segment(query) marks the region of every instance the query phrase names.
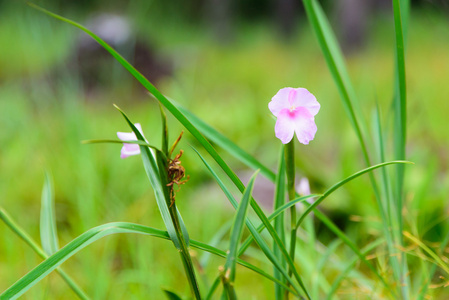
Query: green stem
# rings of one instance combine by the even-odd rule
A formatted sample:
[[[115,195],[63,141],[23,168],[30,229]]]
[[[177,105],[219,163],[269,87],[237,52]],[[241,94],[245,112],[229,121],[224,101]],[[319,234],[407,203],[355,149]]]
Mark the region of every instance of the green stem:
[[[287,173],[287,188],[289,200],[290,201],[296,198],[295,185],[295,171],[294,148],[294,139],[292,139],[285,147],[286,175]],[[296,208],[297,207],[293,206],[290,208],[291,224],[290,246],[289,253],[292,261],[294,262],[295,257],[296,237],[297,233],[296,218],[297,218],[296,213]],[[290,266],[289,271],[289,276],[292,276],[293,271]],[[288,299],[288,291],[285,291],[285,299]]]
[[[20,227],[4,209],[0,207],[0,219],[18,236],[34,250],[41,258],[46,259],[49,257],[37,243],[26,233],[24,229]],[[57,268],[56,270],[67,284],[80,299],[86,300],[90,299],[81,288],[77,285],[73,279],[60,268]]]
[[[192,293],[195,297],[195,299],[201,299],[198,282],[196,278],[192,259],[190,255],[189,248],[186,243],[183,232],[182,232],[177,212],[175,202],[170,208],[170,212],[174,225],[177,237],[180,242],[180,249],[178,249],[181,257],[186,274]]]

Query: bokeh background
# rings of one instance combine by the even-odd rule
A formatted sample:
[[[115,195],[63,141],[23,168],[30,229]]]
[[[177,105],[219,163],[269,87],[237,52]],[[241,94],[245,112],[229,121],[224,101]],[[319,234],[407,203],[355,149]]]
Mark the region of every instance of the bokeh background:
[[[87,26],[110,43],[150,79],[162,93],[180,103],[265,164],[275,169],[281,142],[274,137],[274,121],[266,107],[273,95],[282,87],[307,87],[322,104],[316,119],[318,130],[315,140],[307,146],[296,144],[297,176],[309,178],[312,192],[317,193],[364,167],[358,142],[343,109],[337,91],[299,1],[214,0],[174,1],[48,1],[34,3]],[[138,157],[119,159],[120,145],[112,144],[83,145],[80,141],[88,139],[116,139],[116,131],[130,131],[122,117],[113,107],[113,102],[125,110],[134,122],[140,122],[150,144],[160,145],[161,129],[158,104],[123,68],[81,31],[32,9],[25,2],[2,0],[0,6],[0,204],[38,241],[40,198],[45,170],[50,170],[54,179],[58,228],[61,246],[92,227],[114,221],[135,222],[158,228],[163,226],[150,186]],[[408,228],[415,228],[429,245],[436,245],[447,232],[449,177],[447,173],[449,158],[449,84],[449,3],[442,1],[413,1],[407,37],[406,63],[408,98],[408,131],[407,156],[415,165],[407,168],[405,217]],[[62,265],[94,299],[139,299],[162,296],[161,286],[187,295],[188,288],[177,253],[169,242],[141,236],[121,235],[107,237],[88,247]],[[393,96],[394,28],[390,1],[339,0],[322,2],[342,46],[368,129],[371,125],[376,104],[380,105],[385,128],[391,127],[391,101]],[[199,146],[187,132],[181,143],[184,154],[182,161],[191,179],[178,194],[177,203],[193,239],[207,242],[233,217],[233,210],[192,149]],[[377,209],[368,178],[361,178],[346,186],[323,203],[321,207],[360,247],[381,232]],[[42,260],[4,225],[0,224],[0,291],[5,289]],[[272,284],[249,271],[238,269],[237,288],[242,299],[263,299],[274,290]],[[57,274],[52,274],[24,295],[24,299],[65,299],[75,297]],[[270,212],[272,204],[269,185],[259,177],[255,197]],[[245,181],[252,172],[224,151],[219,152]],[[316,221],[320,246],[324,247],[335,237]],[[223,260],[213,258],[204,272],[211,282]],[[169,115],[170,136],[173,141],[183,128]],[[320,252],[312,247],[306,255],[311,262],[320,257]],[[349,300],[356,291],[349,278],[345,284]],[[440,287],[438,295],[447,300],[449,293]],[[350,253],[347,249],[339,254],[342,260]],[[270,268],[263,259],[254,264]],[[226,236],[219,247],[226,248]]]

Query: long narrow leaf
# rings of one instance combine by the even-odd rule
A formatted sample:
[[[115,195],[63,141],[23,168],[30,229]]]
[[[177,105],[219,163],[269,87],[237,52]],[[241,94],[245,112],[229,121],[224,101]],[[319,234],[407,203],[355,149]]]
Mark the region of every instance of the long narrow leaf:
[[[48,258],[20,279],[0,295],[0,299],[16,299],[54,270],[72,256],[87,246],[100,239],[111,234],[124,233],[131,233],[144,234],[168,240],[170,239],[168,232],[137,224],[122,222],[115,222],[102,225],[89,230],[73,240],[54,254]],[[226,257],[226,253],[223,251],[200,242],[192,240],[191,246],[211,253],[224,258]],[[277,280],[258,268],[240,259],[236,262],[256,272],[270,280],[277,281]]]
[[[250,179],[246,189],[245,190],[236,212],[232,228],[231,229],[230,241],[229,252],[226,262],[225,267],[225,273],[229,272],[229,277],[228,275],[229,282],[232,286],[235,279],[236,269],[237,250],[243,233],[244,225],[247,217],[248,209],[254,185],[255,180],[259,171],[256,171]]]
[[[52,180],[50,174],[46,171],[44,186],[42,192],[41,203],[40,226],[40,233],[42,248],[46,254],[51,255],[57,251],[58,251],[59,247],[57,232],[56,219],[54,199],[54,193]]]
[[[389,162],[381,163],[362,170],[350,176],[334,185],[330,188],[320,197],[311,205],[308,207],[306,211],[302,214],[297,223],[298,228],[302,222],[308,214],[312,212],[315,208],[317,206],[326,198],[333,192],[340,187],[350,181],[364,174],[381,167],[394,164],[413,164],[412,162],[404,161],[391,161]]]

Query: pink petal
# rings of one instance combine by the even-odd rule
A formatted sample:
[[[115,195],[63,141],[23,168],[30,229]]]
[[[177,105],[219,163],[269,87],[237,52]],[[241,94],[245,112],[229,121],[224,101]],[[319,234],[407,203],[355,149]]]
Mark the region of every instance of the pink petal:
[[[304,107],[314,116],[319,112],[320,106],[314,95],[310,93],[307,89],[303,88],[295,88],[297,89],[293,89],[296,93],[290,92],[291,101],[291,105],[295,107]]]
[[[314,118],[306,108],[300,107],[294,111],[289,114],[293,115],[294,123],[293,127],[298,139],[300,143],[304,144],[308,144],[312,140],[313,140],[317,130],[317,127],[315,123]]]
[[[294,133],[295,123],[293,118],[289,109],[284,109],[279,112],[277,120],[275,126],[275,133],[276,137],[280,139],[283,144],[286,144],[290,142],[293,137]]]
[[[277,117],[282,109],[287,109],[291,106],[288,100],[290,91],[294,89],[292,88],[287,87],[287,88],[280,89],[277,93],[272,99],[268,106],[271,112]]]

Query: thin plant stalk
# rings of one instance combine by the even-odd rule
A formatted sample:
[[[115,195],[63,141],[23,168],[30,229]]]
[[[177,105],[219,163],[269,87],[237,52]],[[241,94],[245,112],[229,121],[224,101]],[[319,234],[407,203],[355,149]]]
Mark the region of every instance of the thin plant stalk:
[[[292,139],[285,147],[286,172],[287,176],[287,189],[289,201],[293,201],[296,197],[295,186],[295,170],[294,147],[294,139]],[[296,208],[297,207],[293,206],[290,208],[291,224],[290,246],[289,253],[292,261],[294,262],[295,256],[296,237],[297,233],[296,218]],[[289,267],[289,274],[291,277],[293,270]],[[285,291],[285,299],[288,299],[288,291]]]

